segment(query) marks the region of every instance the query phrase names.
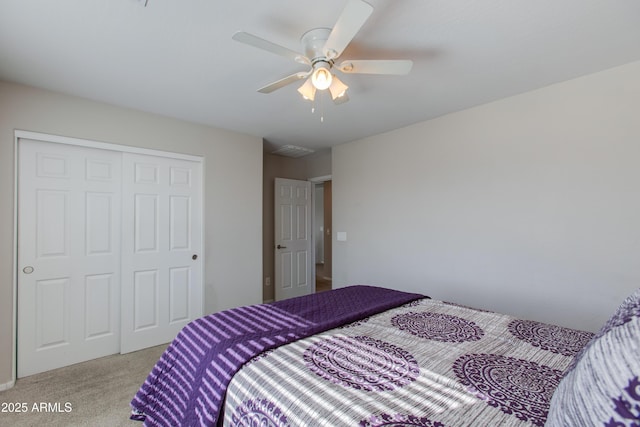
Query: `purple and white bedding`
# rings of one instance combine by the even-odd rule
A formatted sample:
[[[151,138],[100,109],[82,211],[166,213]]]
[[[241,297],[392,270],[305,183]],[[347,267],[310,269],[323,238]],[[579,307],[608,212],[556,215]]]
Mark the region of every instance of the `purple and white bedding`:
[[[506,315],[476,310],[429,299],[421,299],[350,324],[302,339],[261,354],[249,362],[234,376],[227,391],[224,426],[422,426],[428,427],[497,426],[544,426],[552,396],[573,358],[587,343],[593,334],[536,322],[520,320]]]
[[[211,314],[191,322],[183,328],[158,361],[131,403],[132,413],[131,419],[144,421],[145,426],[216,426],[219,419],[227,387],[234,374],[250,359],[270,349],[351,322],[361,319],[422,297],[421,295],[368,286],[353,286],[332,291],[266,304],[242,307]]]
[[[640,427],[640,288],[627,298],[596,336],[590,333],[474,309],[410,294],[373,287],[356,286],[275,303],[234,309],[204,317],[186,327],[166,351],[133,400],[134,419],[145,419],[145,425],[180,426],[208,425],[284,427],[321,426],[458,427],[521,426]]]

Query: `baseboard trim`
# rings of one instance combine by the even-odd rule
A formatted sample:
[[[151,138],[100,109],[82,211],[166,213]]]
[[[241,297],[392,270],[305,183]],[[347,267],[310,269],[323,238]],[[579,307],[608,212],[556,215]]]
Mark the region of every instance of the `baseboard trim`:
[[[11,381],[3,384],[0,384],[0,391],[4,391],[10,389],[15,386],[15,381]]]

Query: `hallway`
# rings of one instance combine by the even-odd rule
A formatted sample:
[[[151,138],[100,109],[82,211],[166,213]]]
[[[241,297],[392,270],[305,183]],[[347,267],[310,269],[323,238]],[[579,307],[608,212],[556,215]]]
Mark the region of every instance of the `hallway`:
[[[316,266],[316,292],[323,292],[332,289],[332,282],[331,278],[327,278],[324,274],[324,264],[319,262]]]

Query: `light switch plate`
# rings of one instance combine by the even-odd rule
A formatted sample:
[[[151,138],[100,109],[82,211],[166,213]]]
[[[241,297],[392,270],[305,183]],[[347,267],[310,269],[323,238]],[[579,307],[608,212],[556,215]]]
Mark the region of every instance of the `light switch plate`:
[[[338,242],[339,241],[347,241],[347,233],[345,232],[337,232],[336,237]]]

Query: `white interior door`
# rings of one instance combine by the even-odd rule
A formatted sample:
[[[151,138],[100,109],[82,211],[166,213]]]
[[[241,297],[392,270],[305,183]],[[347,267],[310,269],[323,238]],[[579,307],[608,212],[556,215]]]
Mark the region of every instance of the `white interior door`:
[[[18,194],[18,337],[18,376],[20,377],[119,352],[120,346],[120,224],[121,154],[111,151],[20,139],[18,146],[19,157]]]
[[[201,162],[126,153],[123,153],[123,234],[133,238],[123,240],[122,281],[122,353],[128,352],[171,341],[188,322],[202,315],[202,249]]]
[[[315,291],[315,285],[312,281],[311,220],[311,182],[276,178],[275,183],[275,292],[275,299],[279,300],[309,294]]]

